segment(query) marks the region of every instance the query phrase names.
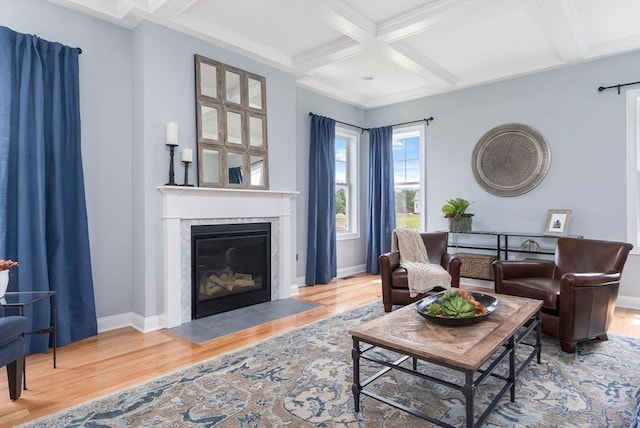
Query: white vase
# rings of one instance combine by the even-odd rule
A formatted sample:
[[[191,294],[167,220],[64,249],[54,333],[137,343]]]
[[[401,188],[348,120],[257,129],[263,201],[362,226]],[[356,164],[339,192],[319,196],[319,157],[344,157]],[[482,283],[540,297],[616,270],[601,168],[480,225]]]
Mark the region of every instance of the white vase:
[[[0,271],[0,298],[4,296],[6,292],[9,282],[9,270],[7,269],[5,270]]]

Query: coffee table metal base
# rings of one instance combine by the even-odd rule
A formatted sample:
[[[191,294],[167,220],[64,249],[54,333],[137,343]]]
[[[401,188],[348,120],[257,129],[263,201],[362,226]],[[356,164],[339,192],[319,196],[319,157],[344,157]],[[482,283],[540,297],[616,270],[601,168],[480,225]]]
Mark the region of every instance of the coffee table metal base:
[[[453,426],[417,410],[365,389],[370,384],[391,370],[396,370],[455,389],[461,392],[465,399],[466,427],[480,427],[486,420],[506,392],[510,390],[510,401],[515,402],[515,395],[516,379],[523,369],[537,356],[537,363],[541,363],[541,324],[540,311],[527,325],[510,337],[498,354],[488,366],[477,371],[463,369],[443,362],[424,358],[402,352],[402,357],[393,362],[385,361],[366,354],[374,348],[383,348],[398,353],[397,349],[370,341],[354,337],[352,353],[353,363],[353,380],[352,391],[354,396],[355,412],[360,412],[360,395],[368,396],[440,426],[449,427]],[[475,421],[474,412],[474,397],[475,391],[490,376],[503,380],[504,384],[481,415]],[[464,384],[453,383],[418,371],[418,363],[421,359],[435,365],[449,368],[464,373]],[[365,380],[360,380],[360,359],[379,364],[385,367]],[[516,351],[519,346],[531,347],[530,351],[520,365],[516,367]],[[509,368],[507,377],[496,373],[495,370],[507,359]],[[535,336],[535,343],[531,344],[524,341],[533,332]],[[402,365],[411,358],[411,368]],[[361,347],[362,342],[367,344]]]

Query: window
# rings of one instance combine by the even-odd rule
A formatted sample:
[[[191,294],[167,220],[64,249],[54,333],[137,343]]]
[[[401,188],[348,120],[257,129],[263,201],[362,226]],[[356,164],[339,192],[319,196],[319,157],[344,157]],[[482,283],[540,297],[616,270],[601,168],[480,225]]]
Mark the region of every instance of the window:
[[[335,189],[336,205],[336,229],[337,239],[351,239],[359,237],[358,212],[358,152],[359,134],[353,131],[336,127],[335,148],[335,181],[336,185]]]
[[[395,130],[393,134],[393,159],[396,217],[396,227],[418,230],[424,230],[424,219],[421,215],[424,210],[424,195],[422,197],[424,170],[422,161],[424,126],[412,126]]]
[[[627,240],[634,245],[634,252],[638,252],[640,245],[640,90],[629,90],[627,93],[627,200]]]

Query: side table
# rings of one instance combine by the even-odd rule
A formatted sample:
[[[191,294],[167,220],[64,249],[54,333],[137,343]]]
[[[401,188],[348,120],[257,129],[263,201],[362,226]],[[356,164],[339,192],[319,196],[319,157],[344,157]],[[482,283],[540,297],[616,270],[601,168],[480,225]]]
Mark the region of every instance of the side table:
[[[7,292],[0,300],[0,305],[6,308],[14,307],[18,309],[18,315],[24,316],[25,307],[47,299],[50,301],[51,315],[51,320],[49,326],[25,333],[26,334],[40,334],[51,333],[53,340],[53,367],[57,369],[56,351],[57,347],[56,330],[57,320],[56,291],[25,291],[23,292]],[[25,390],[27,389],[26,380],[26,360],[23,370],[23,386]]]

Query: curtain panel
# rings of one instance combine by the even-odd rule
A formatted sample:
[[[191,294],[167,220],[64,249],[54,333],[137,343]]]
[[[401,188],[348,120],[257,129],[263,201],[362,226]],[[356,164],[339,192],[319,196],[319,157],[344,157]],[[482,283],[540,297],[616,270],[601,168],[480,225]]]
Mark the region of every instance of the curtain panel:
[[[335,119],[315,115],[311,115],[311,122],[309,173],[307,258],[305,284],[312,285],[319,283],[327,283],[337,276],[335,198]]]
[[[393,135],[393,130],[391,126],[369,129],[370,150],[369,167],[369,218],[367,242],[366,272],[373,274],[380,274],[378,257],[382,254],[391,250],[391,236],[396,223],[395,212],[395,200],[393,170],[393,153],[392,149]]]
[[[8,291],[57,291],[57,345],[61,346],[97,334],[97,325],[91,265],[81,152],[78,49],[46,41],[35,36],[17,33],[5,27],[0,27],[0,221],[1,230],[0,256],[19,261],[19,267],[13,270]],[[51,316],[48,306],[39,304],[26,314],[33,330],[49,325]],[[27,335],[27,352],[47,352],[51,339],[44,335]]]

